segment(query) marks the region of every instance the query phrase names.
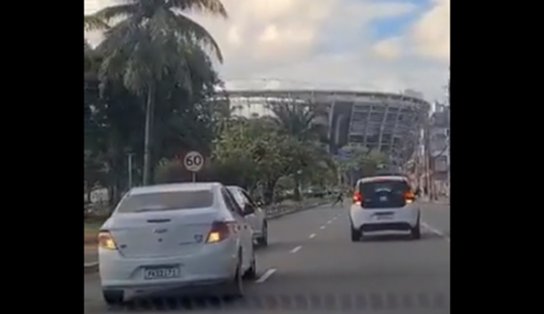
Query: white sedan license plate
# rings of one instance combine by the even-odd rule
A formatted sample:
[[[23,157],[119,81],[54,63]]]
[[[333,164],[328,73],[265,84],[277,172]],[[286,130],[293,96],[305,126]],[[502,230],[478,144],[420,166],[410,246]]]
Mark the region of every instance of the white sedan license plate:
[[[153,267],[145,268],[144,271],[144,279],[148,280],[159,279],[163,279],[176,278],[180,277],[180,271],[179,267],[175,266],[171,267],[172,266],[168,266],[166,267]]]

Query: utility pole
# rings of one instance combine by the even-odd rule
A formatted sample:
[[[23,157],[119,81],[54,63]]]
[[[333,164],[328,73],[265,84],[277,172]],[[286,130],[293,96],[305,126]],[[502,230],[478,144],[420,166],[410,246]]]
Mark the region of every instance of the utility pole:
[[[145,120],[144,155],[143,183],[143,185],[149,185],[151,180],[150,176],[151,168],[151,151],[153,115],[154,109],[154,103],[155,91],[153,83],[150,83],[147,93],[146,108]]]
[[[128,156],[128,188],[131,189],[132,187],[132,181],[133,183],[132,174],[132,169],[133,169],[132,165],[132,161],[133,153],[129,153]]]
[[[425,184],[427,187],[428,196],[432,199],[433,192],[432,177],[432,162],[431,139],[431,118],[429,117],[426,122],[425,126],[424,139],[425,147],[424,151],[425,167]]]

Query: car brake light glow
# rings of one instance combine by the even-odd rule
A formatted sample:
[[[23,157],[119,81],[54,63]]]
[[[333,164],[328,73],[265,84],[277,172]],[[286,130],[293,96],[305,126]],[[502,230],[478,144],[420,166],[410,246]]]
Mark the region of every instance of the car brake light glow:
[[[358,191],[354,193],[353,198],[353,203],[358,204],[358,205],[362,204],[363,200],[363,195]]]
[[[409,191],[405,193],[405,199],[406,203],[410,203],[414,202],[415,198],[416,198],[414,193],[411,191]]]
[[[103,230],[105,231],[100,231],[98,235],[98,241],[99,247],[104,249],[111,250],[117,250],[117,246],[113,237],[109,231]]]
[[[210,231],[207,238],[207,243],[217,243],[222,241],[226,239],[230,234],[234,232],[233,224],[229,222],[214,222]]]

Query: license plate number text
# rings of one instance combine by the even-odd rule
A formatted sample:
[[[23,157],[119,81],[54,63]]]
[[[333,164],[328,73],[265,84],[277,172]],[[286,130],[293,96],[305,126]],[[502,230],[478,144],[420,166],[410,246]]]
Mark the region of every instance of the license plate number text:
[[[144,279],[148,280],[159,279],[177,278],[180,277],[180,271],[179,267],[154,267],[150,268],[145,268],[144,271]]]

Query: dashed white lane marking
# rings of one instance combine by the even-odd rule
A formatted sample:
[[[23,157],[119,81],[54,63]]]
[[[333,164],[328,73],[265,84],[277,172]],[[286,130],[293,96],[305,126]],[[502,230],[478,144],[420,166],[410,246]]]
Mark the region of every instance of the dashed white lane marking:
[[[310,240],[311,239],[315,237],[316,235],[317,234],[313,233],[309,235]]]
[[[291,253],[295,253],[299,251],[302,247],[303,246],[298,246],[294,248],[289,252]]]
[[[435,228],[424,222],[421,222],[421,225],[425,228],[443,238],[448,242],[450,242],[450,237],[445,234],[439,230]]]
[[[330,220],[326,222],[328,223],[326,224],[331,224],[332,222],[332,220]]]
[[[270,276],[276,272],[276,269],[274,268],[270,268],[272,269],[269,269],[259,278],[254,282],[259,283],[261,283],[267,280]]]
[[[325,229],[325,225],[319,227],[321,228],[319,229],[324,230]]]

